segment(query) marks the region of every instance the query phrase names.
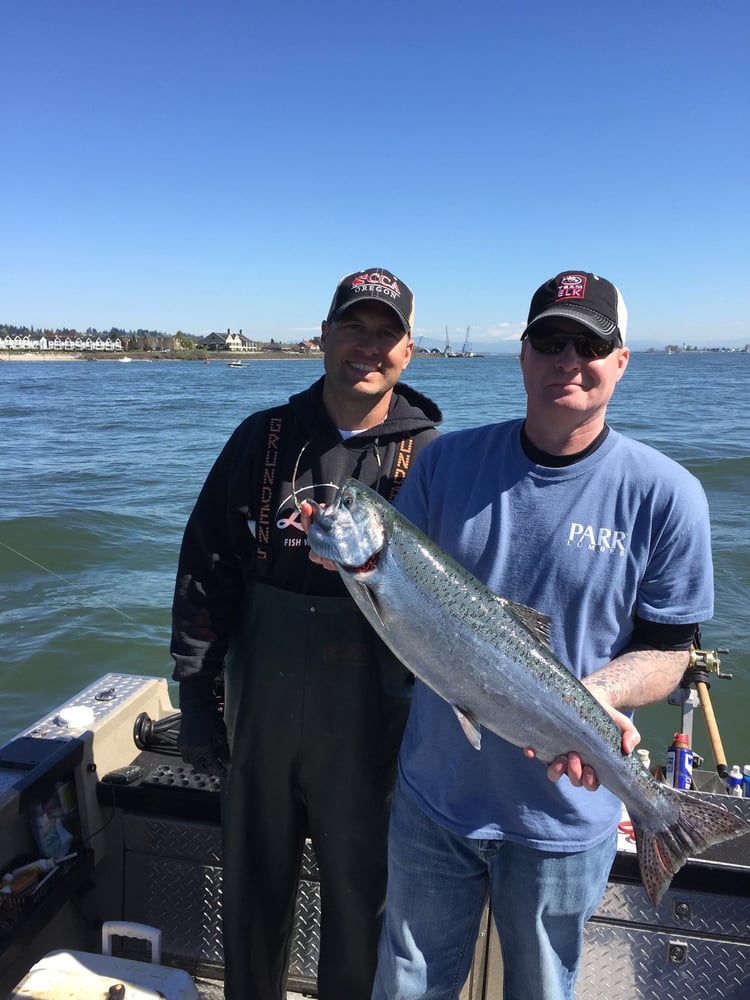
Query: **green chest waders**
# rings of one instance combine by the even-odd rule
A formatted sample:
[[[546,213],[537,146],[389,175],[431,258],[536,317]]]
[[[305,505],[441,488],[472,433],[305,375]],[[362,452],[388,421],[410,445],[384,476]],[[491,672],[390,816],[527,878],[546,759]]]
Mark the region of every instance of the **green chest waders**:
[[[230,772],[223,789],[223,924],[226,978],[225,995],[230,1000],[283,1000],[301,855],[307,835],[312,839],[321,882],[321,907],[318,982],[321,1000],[369,1000],[385,891],[387,822],[398,751],[411,693],[411,676],[391,657],[349,598],[315,598],[256,584],[251,587],[225,664],[226,717],[232,755]]]

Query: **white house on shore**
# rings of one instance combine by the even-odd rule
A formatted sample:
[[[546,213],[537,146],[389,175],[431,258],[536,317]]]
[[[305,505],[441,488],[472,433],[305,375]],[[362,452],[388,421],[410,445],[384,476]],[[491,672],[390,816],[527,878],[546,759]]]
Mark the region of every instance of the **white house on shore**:
[[[250,341],[247,337],[243,336],[241,328],[238,333],[232,333],[229,328],[225,333],[212,333],[198,341],[198,346],[208,350],[219,351],[258,352],[260,348],[257,342]]]
[[[119,337],[85,336],[78,335],[74,337],[69,336],[61,337],[57,335],[46,336],[33,334],[17,335],[0,335],[0,350],[30,352],[43,352],[54,351],[69,352],[92,351],[113,352],[122,351],[123,347]]]

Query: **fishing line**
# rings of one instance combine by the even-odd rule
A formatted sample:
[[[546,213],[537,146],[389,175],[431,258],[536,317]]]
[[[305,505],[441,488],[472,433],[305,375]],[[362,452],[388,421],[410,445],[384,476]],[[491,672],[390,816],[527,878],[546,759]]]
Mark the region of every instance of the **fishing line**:
[[[291,480],[291,487],[294,504],[298,512],[301,510],[301,504],[297,497],[296,483],[297,475],[301,458],[310,443],[309,439],[303,445],[296,459],[293,470]]]
[[[135,622],[136,620],[119,609],[111,605],[104,601],[96,595],[92,593],[53,571],[39,562],[1,541],[0,545],[9,551],[26,560],[33,565],[52,576],[84,594],[131,622]]]

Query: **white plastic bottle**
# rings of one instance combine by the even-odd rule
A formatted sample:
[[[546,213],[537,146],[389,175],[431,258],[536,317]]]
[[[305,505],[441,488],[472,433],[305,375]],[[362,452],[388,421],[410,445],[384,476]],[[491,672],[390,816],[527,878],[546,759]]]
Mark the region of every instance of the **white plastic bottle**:
[[[727,791],[730,796],[743,797],[743,774],[738,765],[733,765],[730,770],[727,779]]]

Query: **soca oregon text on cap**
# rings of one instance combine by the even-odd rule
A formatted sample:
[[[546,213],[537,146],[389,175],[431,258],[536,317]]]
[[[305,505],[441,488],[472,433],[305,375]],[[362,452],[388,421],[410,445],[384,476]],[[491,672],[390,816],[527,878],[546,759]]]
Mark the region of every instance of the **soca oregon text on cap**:
[[[335,322],[350,306],[362,301],[378,301],[390,307],[398,316],[406,332],[412,329],[414,314],[414,294],[406,284],[386,269],[380,268],[369,268],[346,275],[338,283],[327,317],[327,322]]]
[[[619,336],[621,343],[625,342],[627,322],[627,311],[619,289],[609,281],[590,272],[571,270],[562,272],[542,285],[532,296],[527,325],[523,335],[527,336],[532,326],[553,317],[574,319],[602,339],[613,339]]]

